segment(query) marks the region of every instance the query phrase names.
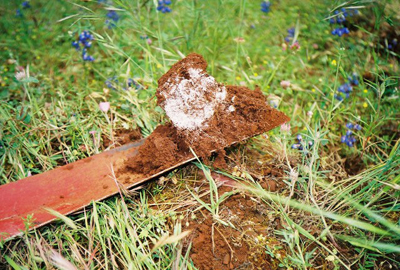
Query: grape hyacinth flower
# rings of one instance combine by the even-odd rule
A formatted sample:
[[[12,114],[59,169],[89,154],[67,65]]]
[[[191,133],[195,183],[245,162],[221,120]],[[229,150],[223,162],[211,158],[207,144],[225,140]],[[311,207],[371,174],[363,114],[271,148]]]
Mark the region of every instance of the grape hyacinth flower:
[[[261,11],[265,13],[269,13],[270,12],[270,8],[271,4],[269,1],[263,1],[261,4]]]
[[[169,0],[159,0],[158,3],[158,5],[157,10],[162,12],[163,13],[170,13],[171,11],[170,7],[167,6],[173,3]]]
[[[353,134],[352,129],[360,131],[363,128],[358,124],[347,123],[346,126],[347,130],[345,134],[341,138],[341,143],[345,143],[348,147],[353,147],[356,141],[356,138],[351,134]]]
[[[93,35],[88,31],[84,31],[80,33],[80,34],[77,41],[74,41],[70,44],[78,51],[80,51],[81,47],[79,46],[82,45],[83,46],[82,51],[82,59],[85,61],[92,62],[95,60],[93,56],[88,55],[87,49],[91,47],[92,45],[91,39],[92,41],[93,39]]]

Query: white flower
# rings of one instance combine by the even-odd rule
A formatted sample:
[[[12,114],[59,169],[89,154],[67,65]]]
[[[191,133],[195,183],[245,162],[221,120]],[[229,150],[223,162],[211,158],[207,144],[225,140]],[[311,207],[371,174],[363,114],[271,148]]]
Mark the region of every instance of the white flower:
[[[110,108],[110,103],[108,102],[100,102],[99,105],[100,110],[106,113]]]
[[[18,81],[22,81],[21,80],[26,78],[27,76],[25,71],[24,69],[18,72],[16,72],[15,77]]]
[[[280,130],[283,132],[290,132],[291,127],[290,124],[291,123],[285,123],[280,126]]]

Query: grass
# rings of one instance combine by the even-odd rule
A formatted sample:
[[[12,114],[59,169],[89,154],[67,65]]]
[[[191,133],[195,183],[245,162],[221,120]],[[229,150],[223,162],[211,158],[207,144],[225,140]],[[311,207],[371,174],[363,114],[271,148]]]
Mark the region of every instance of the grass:
[[[389,31],[400,25],[399,1],[272,1],[271,12],[267,14],[260,12],[260,1],[173,1],[171,15],[156,12],[156,1],[130,1],[114,0],[113,4],[94,1],[31,1],[31,8],[22,9],[20,1],[1,1],[0,37],[0,184],[6,184],[106,150],[102,138],[113,140],[115,130],[139,128],[143,136],[148,136],[157,125],[168,120],[154,98],[158,78],[175,62],[190,52],[201,53],[209,63],[208,71],[219,81],[229,84],[259,86],[272,104],[291,117],[291,130],[287,132],[276,129],[239,147],[229,155],[231,168],[222,173],[244,185],[240,192],[251,193],[283,221],[284,227],[274,231],[270,237],[278,240],[280,245],[265,245],[265,254],[287,269],[308,269],[326,264],[329,269],[382,269],[389,266],[400,268],[399,249],[399,118],[399,54],[384,48],[393,33]],[[92,205],[83,212],[69,217],[60,216],[60,221],[34,232],[26,232],[21,239],[0,243],[0,265],[14,269],[44,269],[54,267],[65,269],[117,268],[140,269],[196,269],[181,241],[189,230],[184,221],[193,219],[199,209],[206,208],[218,221],[220,205],[230,194],[221,195],[205,164],[197,163],[206,176],[210,188],[206,198],[193,191],[199,168],[192,166],[175,171],[166,177],[166,183],[151,183],[134,195],[122,195]],[[264,190],[253,175],[258,172],[255,163],[267,157],[286,173],[282,180],[284,188],[277,193]],[[361,14],[350,19],[351,34],[340,38],[331,34],[332,27],[327,20],[342,6],[359,8]],[[87,51],[97,59],[91,63],[82,61],[81,54],[70,45],[84,29],[95,35],[92,47]],[[339,103],[334,97],[338,89],[353,73],[359,74],[359,83],[348,98]],[[353,148],[339,142],[348,122],[359,123],[363,129],[355,132],[356,142]],[[281,49],[289,27],[296,27],[295,35],[301,46],[300,50]],[[108,9],[115,9],[121,18],[111,30],[105,24]],[[299,134],[314,147],[300,151],[291,148]],[[21,65],[29,76],[19,81],[14,77]],[[111,108],[106,114],[99,110],[99,102],[111,102]],[[119,80],[111,88],[104,83],[112,76]],[[141,87],[128,87],[128,78],[134,79]],[[279,85],[282,80],[291,81],[291,87],[285,89]],[[15,17],[16,8],[21,8],[23,17]],[[218,223],[228,225],[229,220],[222,220]]]

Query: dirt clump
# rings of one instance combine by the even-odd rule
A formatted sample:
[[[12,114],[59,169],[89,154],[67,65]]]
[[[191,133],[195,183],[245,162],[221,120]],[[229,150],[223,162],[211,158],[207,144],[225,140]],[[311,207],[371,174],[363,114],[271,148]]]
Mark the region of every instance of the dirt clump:
[[[244,87],[226,85],[219,83],[211,76],[206,71],[207,64],[201,55],[192,53],[172,66],[170,70],[159,79],[157,93],[158,105],[164,109],[171,122],[157,127],[138,150],[139,154],[129,158],[126,163],[129,170],[139,175],[150,176],[180,162],[193,157],[190,148],[199,156],[203,158],[209,157],[212,151],[218,150],[222,153],[224,148],[235,143],[270,130],[290,120],[286,115],[268,106],[266,99],[258,87],[254,90]]]

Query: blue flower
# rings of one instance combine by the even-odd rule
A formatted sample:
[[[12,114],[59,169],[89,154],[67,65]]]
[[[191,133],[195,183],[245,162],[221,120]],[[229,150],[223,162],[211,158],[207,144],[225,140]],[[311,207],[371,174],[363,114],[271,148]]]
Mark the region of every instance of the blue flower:
[[[387,47],[389,50],[394,50],[398,43],[397,39],[393,39],[392,41],[388,42]]]
[[[350,16],[351,17],[358,14],[358,10],[356,9],[348,9],[342,8],[339,12],[339,10],[334,11],[334,15],[337,15],[334,17],[329,19],[330,24],[338,24],[339,26],[333,30],[331,31],[332,35],[336,35],[340,37],[351,32],[350,31],[347,27],[344,26],[345,21],[346,23],[346,18]]]
[[[289,43],[294,37],[295,35],[295,29],[296,28],[292,27],[287,30],[288,35],[285,38],[285,42]]]
[[[108,78],[105,82],[106,86],[110,89],[112,90],[116,90],[116,85],[118,85],[118,78],[117,80],[116,76],[112,76],[114,77]]]
[[[23,17],[23,15],[20,9],[17,9],[16,12],[16,17]]]
[[[84,61],[93,62],[95,60],[94,57],[87,54],[87,50],[85,47],[82,51],[82,58]]]
[[[82,43],[85,48],[90,48],[92,44],[92,42],[87,40],[86,40],[83,42]]]
[[[357,74],[354,73],[351,77],[349,75],[348,79],[349,83],[356,86],[359,85],[358,77]]]
[[[297,149],[301,148],[301,144],[294,144],[290,147],[293,149]]]
[[[296,28],[292,27],[287,30],[287,31],[290,37],[294,37],[295,33],[295,29]]]
[[[336,35],[340,37],[344,35],[345,34],[349,34],[350,32],[348,28],[346,27],[339,27],[335,28],[333,31],[332,29],[332,33],[331,31],[332,35]]]
[[[354,146],[354,144],[356,141],[355,137],[350,135],[347,135],[347,132],[346,135],[342,136],[341,139],[341,143],[345,143],[347,146],[352,147]]]
[[[116,23],[119,19],[120,18],[116,11],[114,10],[109,10],[107,14],[106,15],[107,18],[110,18],[106,20],[105,23],[108,27],[110,29],[116,27]]]
[[[296,149],[300,151],[305,150],[303,149],[309,150],[313,145],[313,141],[309,140],[310,141],[305,141],[301,135],[299,133],[296,137],[297,143],[294,143],[291,147],[292,149]]]
[[[265,13],[269,13],[270,12],[270,8],[271,4],[269,1],[263,1],[261,4],[261,11]]]
[[[128,87],[131,87],[137,89],[137,90],[142,88],[142,86],[134,80],[130,78],[129,77],[127,81]]]
[[[335,94],[335,99],[339,100],[337,101],[342,101],[343,99],[343,97],[339,94]]]
[[[171,9],[167,6],[169,5],[173,2],[169,0],[159,0],[158,3],[158,5],[157,10],[162,12],[163,13],[170,13],[171,11]]]
[[[338,92],[345,93],[343,94],[348,94],[352,92],[352,86],[348,83],[344,83],[346,84],[342,84],[338,89]]]
[[[80,50],[80,46],[78,41],[73,41],[72,44],[73,47],[77,49],[75,50]]]
[[[352,147],[353,147],[356,141],[356,139],[353,135],[352,129],[359,130],[360,130],[363,128],[358,124],[347,123],[346,126],[347,130],[348,129],[345,134],[346,135],[341,136],[341,143],[345,143],[347,146]]]
[[[93,35],[89,33],[91,32],[85,30],[86,31],[81,32],[81,34],[79,36],[79,40],[82,44],[86,41],[91,40],[93,40]]]
[[[109,10],[107,14],[106,15],[107,17],[116,22],[118,21],[120,17],[119,16],[115,10]]]
[[[340,85],[337,91],[338,91],[338,94],[335,95],[335,98],[340,101],[344,100],[343,99],[342,94],[344,94],[345,98],[349,98],[350,94],[351,93],[353,89],[351,85],[348,83],[347,83]]]
[[[91,47],[92,45],[91,39],[92,40],[94,39],[92,34],[89,33],[91,32],[84,30],[86,31],[81,32],[79,36],[77,41],[73,41],[71,44],[73,48],[74,47],[78,52],[80,49],[80,45],[81,43],[83,47],[82,52],[82,59],[85,61],[92,62],[95,60],[94,57],[89,55],[87,51],[87,49]]]
[[[30,1],[25,1],[22,3],[22,7],[25,9],[32,7],[31,6],[29,2]]]

